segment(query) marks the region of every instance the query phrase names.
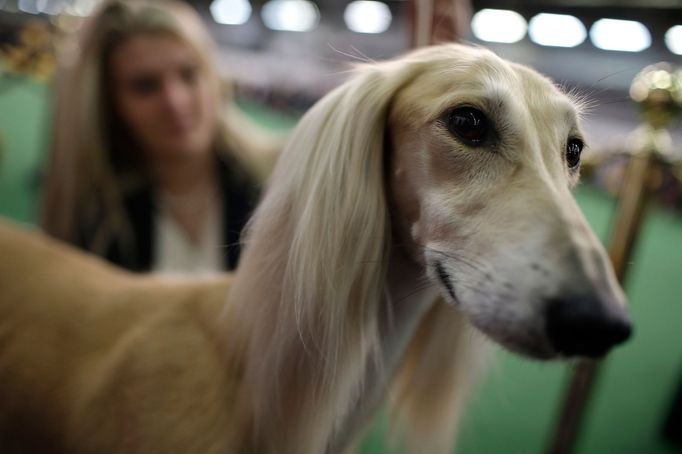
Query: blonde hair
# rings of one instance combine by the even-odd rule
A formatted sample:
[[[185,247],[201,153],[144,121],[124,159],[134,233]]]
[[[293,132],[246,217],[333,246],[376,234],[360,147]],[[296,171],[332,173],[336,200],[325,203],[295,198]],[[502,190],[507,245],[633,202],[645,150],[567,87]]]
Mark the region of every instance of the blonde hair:
[[[413,53],[403,59],[364,67],[356,76],[321,100],[301,120],[275,169],[266,194],[247,228],[244,253],[225,310],[239,316],[241,333],[234,333],[236,338],[249,339],[243,383],[246,388],[239,393],[253,412],[254,423],[252,440],[255,452],[302,453],[324,453],[360,395],[368,366],[375,364],[380,374],[384,373],[379,352],[379,315],[386,285],[391,237],[391,222],[385,184],[386,152],[384,145],[387,116],[394,95],[420,75],[435,59],[455,56],[460,48],[434,48]],[[395,380],[396,411],[411,433],[406,442],[418,452],[448,452],[453,446],[457,419],[470,377],[476,345],[461,315],[441,304],[421,323]],[[445,378],[434,383],[433,375],[442,374]]]
[[[129,222],[123,208],[123,199],[128,192],[140,187],[148,177],[139,160],[135,161],[134,142],[116,117],[108,91],[108,61],[112,51],[130,37],[143,33],[165,34],[175,37],[194,49],[217,100],[224,94],[224,86],[215,66],[215,46],[197,14],[189,5],[173,0],[115,0],[105,2],[95,14],[85,23],[79,34],[74,55],[60,55],[62,66],[58,75],[51,157],[46,177],[43,202],[42,225],[47,232],[63,240],[74,243],[78,242],[79,222],[95,229],[91,244],[84,246],[101,255],[114,237],[122,238],[124,249],[130,248],[131,232]],[[218,124],[214,144],[218,151],[227,151],[244,144],[234,137],[236,130],[229,130],[221,102],[216,102]],[[125,153],[129,162],[116,166],[111,159]]]

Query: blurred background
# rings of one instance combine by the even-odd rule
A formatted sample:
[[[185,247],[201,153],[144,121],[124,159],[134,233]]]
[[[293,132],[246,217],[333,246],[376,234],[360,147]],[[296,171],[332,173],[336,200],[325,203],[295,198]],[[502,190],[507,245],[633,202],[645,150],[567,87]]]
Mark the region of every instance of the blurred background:
[[[646,66],[666,60],[679,68],[682,63],[682,1],[676,0],[477,0],[470,2],[435,2],[450,8],[436,13],[433,24],[436,29],[440,21],[456,20],[448,29],[461,39],[489,47],[503,57],[529,65],[585,99],[591,107],[584,121],[590,147],[582,183],[575,194],[596,231],[607,244],[612,234],[616,198],[624,171],[622,154],[632,150],[634,132],[643,121],[628,91],[634,77]],[[307,108],[346,77],[352,63],[389,58],[411,49],[415,43],[415,5],[407,1],[287,0],[206,0],[192,2],[219,46],[221,69],[235,84],[237,107],[262,126],[278,134],[288,131]],[[680,419],[670,419],[682,379],[682,129],[675,119],[669,126],[670,142],[631,260],[626,284],[636,328],[633,340],[608,357],[598,377],[575,444],[575,453],[682,453]],[[97,5],[97,0],[0,0],[0,215],[36,225],[41,186],[53,116],[54,73],[69,38]],[[488,373],[478,386],[461,430],[458,453],[543,453],[549,445],[570,376],[570,365],[533,362],[499,351]],[[362,444],[363,453],[383,453],[381,417]],[[663,435],[667,421],[670,435]]]

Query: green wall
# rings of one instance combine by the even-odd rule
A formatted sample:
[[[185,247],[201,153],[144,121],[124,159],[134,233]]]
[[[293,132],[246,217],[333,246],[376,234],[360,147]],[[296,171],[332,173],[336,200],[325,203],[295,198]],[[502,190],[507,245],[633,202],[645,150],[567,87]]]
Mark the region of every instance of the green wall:
[[[45,84],[17,78],[0,77],[0,214],[25,222],[32,222],[36,219],[39,173],[42,164],[47,141],[50,101],[50,90]]]

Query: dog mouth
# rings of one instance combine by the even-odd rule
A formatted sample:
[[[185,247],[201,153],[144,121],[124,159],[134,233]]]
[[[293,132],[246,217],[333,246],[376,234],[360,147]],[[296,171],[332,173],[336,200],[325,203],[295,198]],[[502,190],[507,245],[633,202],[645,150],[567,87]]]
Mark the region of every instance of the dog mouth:
[[[495,342],[497,343],[510,352],[520,355],[526,358],[543,361],[546,360],[552,360],[561,357],[561,355],[546,343],[533,341],[523,342],[516,341],[514,342],[497,341]]]
[[[456,304],[458,301],[452,280],[452,277],[445,269],[440,261],[436,261],[434,267],[436,274],[438,279],[452,299]]]
[[[555,351],[547,342],[543,335],[527,327],[525,329],[511,330],[509,326],[500,326],[490,319],[482,319],[470,313],[469,319],[473,326],[492,342],[511,352],[530,359],[543,360],[550,360],[560,356],[560,352]],[[455,280],[452,273],[448,271],[441,261],[434,261],[432,264],[435,277],[455,305],[462,307],[455,285]]]

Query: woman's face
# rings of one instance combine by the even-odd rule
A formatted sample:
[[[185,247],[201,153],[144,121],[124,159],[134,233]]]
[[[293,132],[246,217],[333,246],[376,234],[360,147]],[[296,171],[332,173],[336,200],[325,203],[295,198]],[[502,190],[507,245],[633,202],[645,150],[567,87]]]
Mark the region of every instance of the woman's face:
[[[135,143],[140,144],[147,157],[153,160],[158,159],[186,158],[209,152],[216,126],[214,98],[206,72],[194,50],[178,38],[161,34],[141,34],[127,39],[112,52],[110,63],[112,73],[114,105],[121,119],[134,136]]]

